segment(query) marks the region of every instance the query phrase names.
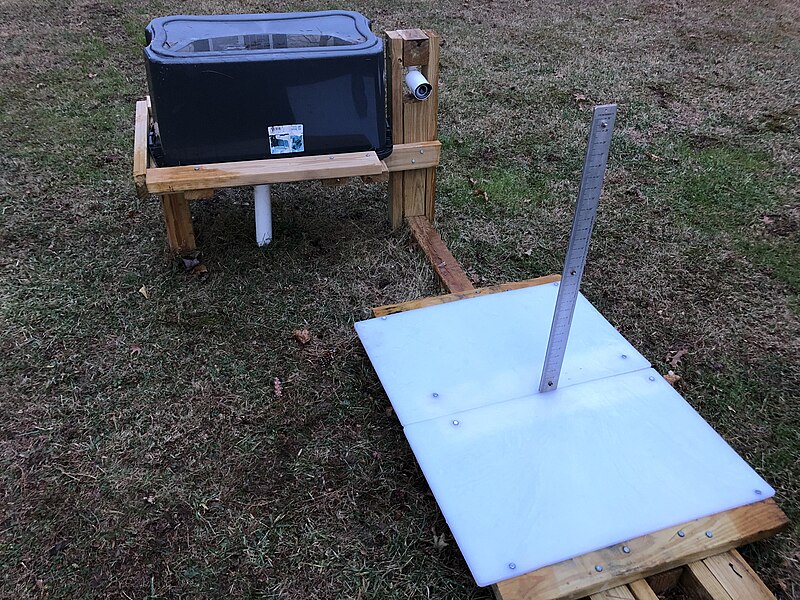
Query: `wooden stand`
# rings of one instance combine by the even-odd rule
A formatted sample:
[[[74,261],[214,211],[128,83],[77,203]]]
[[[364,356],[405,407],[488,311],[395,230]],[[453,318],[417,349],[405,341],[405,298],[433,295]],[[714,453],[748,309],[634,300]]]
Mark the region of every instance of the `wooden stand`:
[[[449,294],[374,308],[373,315],[380,316],[484,294],[489,294],[557,281],[558,275],[476,289],[434,228],[435,170],[440,158],[440,144],[437,140],[439,37],[430,31],[414,30],[386,31],[388,102],[395,144],[392,154],[382,162],[374,152],[368,152],[159,168],[152,165],[146,141],[152,126],[149,99],[137,102],[133,168],[134,181],[140,198],[153,193],[161,196],[169,246],[174,253],[190,252],[196,248],[188,201],[212,198],[215,189],[317,179],[337,183],[354,176],[370,181],[390,181],[389,217],[393,229],[406,222]],[[655,600],[659,594],[680,583],[693,597],[714,600],[763,600],[774,597],[734,548],[772,535],[789,525],[787,517],[770,499],[660,531],[565,561],[499,583],[492,587],[498,600],[566,600],[589,597],[595,600]],[[430,99],[418,102],[404,87],[404,68],[418,67],[434,87]]]
[[[171,167],[156,167],[150,158],[147,144],[148,134],[153,126],[149,98],[138,102],[136,108],[133,163],[133,178],[139,198],[154,194],[161,196],[169,247],[176,254],[194,251],[196,246],[189,205],[190,201],[212,198],[214,189],[311,180],[321,180],[335,184],[357,176],[369,182],[389,180],[390,184],[390,221],[396,229],[407,216],[425,216],[431,221],[434,213],[435,169],[439,162],[441,145],[437,140],[438,72],[438,38],[434,33],[419,30],[387,31],[387,53],[389,98],[388,102],[393,125],[394,143],[392,154],[381,162],[374,151],[291,158],[270,159]],[[418,101],[405,91],[403,68],[417,65],[433,85],[433,94],[425,101]]]

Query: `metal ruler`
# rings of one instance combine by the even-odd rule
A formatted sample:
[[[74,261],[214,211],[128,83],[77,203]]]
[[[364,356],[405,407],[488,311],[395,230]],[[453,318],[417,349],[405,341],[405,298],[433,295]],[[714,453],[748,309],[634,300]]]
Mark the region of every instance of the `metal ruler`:
[[[601,193],[617,109],[617,104],[598,105],[594,109],[586,154],[569,244],[557,296],[553,320],[544,361],[544,365],[539,388],[540,392],[552,391],[557,388],[581,281],[588,254],[590,240]]]

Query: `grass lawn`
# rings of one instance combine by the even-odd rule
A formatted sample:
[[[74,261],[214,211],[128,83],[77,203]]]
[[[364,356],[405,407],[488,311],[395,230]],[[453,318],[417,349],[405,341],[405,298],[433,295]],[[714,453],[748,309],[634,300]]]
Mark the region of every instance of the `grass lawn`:
[[[142,54],[144,25],[155,16],[177,13],[245,12],[350,8],[370,16],[374,30],[422,26],[443,35],[440,134],[444,147],[438,187],[438,228],[477,286],[559,272],[566,245],[592,103],[616,101],[621,108],[583,293],[661,372],[676,371],[679,391],[778,492],[778,501],[794,524],[786,533],[743,552],[780,599],[800,598],[800,4],[789,0],[534,2],[515,0],[301,2],[216,2],[3,0],[0,4],[0,567],[0,597],[240,598],[490,598],[490,591],[475,586],[355,334],[352,322],[368,316],[370,307],[440,293],[435,277],[405,230],[388,230],[386,185],[280,185],[273,188],[275,240],[267,249],[255,247],[251,191],[226,190],[192,207],[198,241],[211,277],[201,283],[167,255],[159,202],[136,200],[130,175],[134,102],[147,93]],[[292,335],[307,328],[312,340],[301,346]]]

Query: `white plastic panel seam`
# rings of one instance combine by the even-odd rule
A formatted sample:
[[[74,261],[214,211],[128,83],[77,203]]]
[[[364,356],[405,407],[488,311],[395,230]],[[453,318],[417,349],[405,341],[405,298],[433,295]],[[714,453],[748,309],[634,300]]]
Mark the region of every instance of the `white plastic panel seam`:
[[[355,326],[370,359],[402,424],[406,425],[490,404],[537,393],[557,292],[556,285],[541,285],[534,287],[456,301],[358,322]],[[650,367],[649,362],[581,295],[578,300],[560,382],[563,387]]]

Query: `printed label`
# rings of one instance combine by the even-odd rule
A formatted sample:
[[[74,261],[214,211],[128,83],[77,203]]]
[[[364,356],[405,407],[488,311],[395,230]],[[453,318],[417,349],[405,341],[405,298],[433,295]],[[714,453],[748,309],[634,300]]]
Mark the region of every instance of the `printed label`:
[[[303,124],[293,124],[268,127],[270,152],[273,155],[278,154],[295,153],[304,151],[303,129]]]

